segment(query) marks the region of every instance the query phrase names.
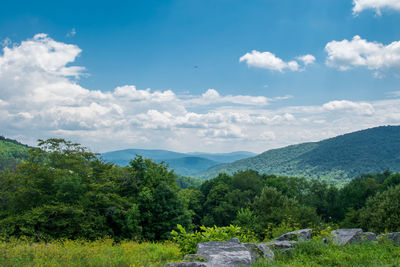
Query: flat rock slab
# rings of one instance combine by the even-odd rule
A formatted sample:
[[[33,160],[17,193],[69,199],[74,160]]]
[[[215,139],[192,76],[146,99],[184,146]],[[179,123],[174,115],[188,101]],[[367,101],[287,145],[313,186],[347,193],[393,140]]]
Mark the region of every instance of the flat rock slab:
[[[238,267],[241,266],[250,266],[252,260],[250,252],[244,244],[233,242],[227,242],[212,241],[208,242],[197,244],[197,253],[198,257],[202,258],[207,259],[207,266],[213,267],[226,266]]]
[[[353,228],[355,229],[339,229],[331,232],[331,237],[333,242],[338,245],[345,245],[355,243],[359,243],[362,241],[362,237],[361,237],[363,232],[362,229],[358,228]]]
[[[275,239],[277,241],[304,241],[309,240],[311,239],[312,229],[300,229],[302,230],[298,230],[287,233],[282,235]]]

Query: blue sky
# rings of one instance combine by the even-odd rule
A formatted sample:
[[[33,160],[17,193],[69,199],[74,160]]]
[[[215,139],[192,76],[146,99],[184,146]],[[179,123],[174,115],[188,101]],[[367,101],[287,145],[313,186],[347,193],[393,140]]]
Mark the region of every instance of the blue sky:
[[[2,107],[1,134],[34,144],[36,139],[57,136],[79,141],[97,151],[130,147],[170,149],[180,151],[194,151],[221,152],[237,150],[260,152],[268,149],[306,141],[315,141],[352,131],[382,125],[400,123],[399,99],[400,95],[400,0],[394,0],[263,0],[243,1],[221,0],[179,0],[169,1],[6,1],[0,11],[0,38],[4,49],[0,54],[0,112]]]

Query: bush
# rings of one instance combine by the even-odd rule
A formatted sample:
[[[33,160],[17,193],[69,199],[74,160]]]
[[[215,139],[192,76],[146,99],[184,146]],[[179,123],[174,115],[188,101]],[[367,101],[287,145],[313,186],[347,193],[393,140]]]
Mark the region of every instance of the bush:
[[[180,249],[183,254],[191,254],[196,253],[197,244],[204,242],[211,241],[226,241],[231,238],[238,238],[242,242],[256,242],[257,240],[256,235],[252,232],[247,229],[231,225],[227,227],[209,227],[201,226],[200,231],[196,231],[193,233],[188,233],[182,225],[177,225],[179,233],[173,230],[170,234],[173,236],[173,240],[177,243]]]

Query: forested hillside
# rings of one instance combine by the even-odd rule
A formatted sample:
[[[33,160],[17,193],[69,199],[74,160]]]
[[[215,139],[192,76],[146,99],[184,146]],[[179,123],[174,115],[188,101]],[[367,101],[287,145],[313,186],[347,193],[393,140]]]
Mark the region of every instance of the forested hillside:
[[[262,240],[273,237],[278,230],[296,227],[310,227],[317,229],[333,223],[346,227],[358,227],[378,233],[386,231],[400,231],[400,223],[398,219],[400,210],[400,174],[388,172],[364,175],[358,177],[342,188],[317,180],[270,175],[262,175],[252,170],[241,171],[231,175],[221,174],[196,186],[189,186],[197,182],[182,176],[181,182],[185,183],[185,189],[178,187],[175,174],[164,165],[138,156],[132,160],[128,166],[122,167],[104,162],[95,155],[79,145],[60,139],[50,139],[39,143],[39,148],[29,150],[29,156],[17,168],[9,172],[0,172],[0,238],[27,237],[37,240],[68,239],[96,239],[108,236],[116,240],[128,239],[137,240],[165,240],[171,238],[171,230],[177,230],[178,223],[188,231],[199,229],[203,226],[213,227],[234,225]]]
[[[400,126],[383,126],[360,131],[335,137],[318,142],[294,145],[279,149],[270,150],[251,158],[243,159],[232,163],[217,166],[197,176],[204,179],[211,178],[222,172],[230,174],[240,170],[252,169],[261,173],[320,179],[341,183],[345,182],[364,173],[372,173],[381,172],[385,170],[400,171]]]
[[[18,142],[17,141],[0,136],[0,170],[7,168],[14,168],[17,164],[21,162],[21,160],[26,158],[28,153],[29,147]]]

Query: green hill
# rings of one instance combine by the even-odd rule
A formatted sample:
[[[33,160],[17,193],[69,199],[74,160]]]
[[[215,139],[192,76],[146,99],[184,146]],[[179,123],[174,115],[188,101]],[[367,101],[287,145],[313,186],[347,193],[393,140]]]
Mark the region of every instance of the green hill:
[[[230,174],[240,170],[253,169],[261,173],[290,176],[320,179],[342,183],[359,175],[365,173],[375,173],[387,170],[400,172],[400,126],[383,126],[355,132],[324,140],[319,142],[305,143],[267,151],[257,156],[240,160],[229,164],[223,164],[212,168],[198,175],[197,178],[208,179],[214,177],[223,172]]]
[[[184,158],[179,158],[175,159],[167,160],[166,161],[171,169],[174,169],[175,173],[186,176],[190,176],[200,172],[204,171],[221,163],[204,158],[200,157],[182,157]]]
[[[0,170],[2,170],[6,168],[14,168],[16,164],[20,163],[22,159],[26,158],[28,153],[29,147],[14,140],[6,138],[2,136],[0,136]]]

